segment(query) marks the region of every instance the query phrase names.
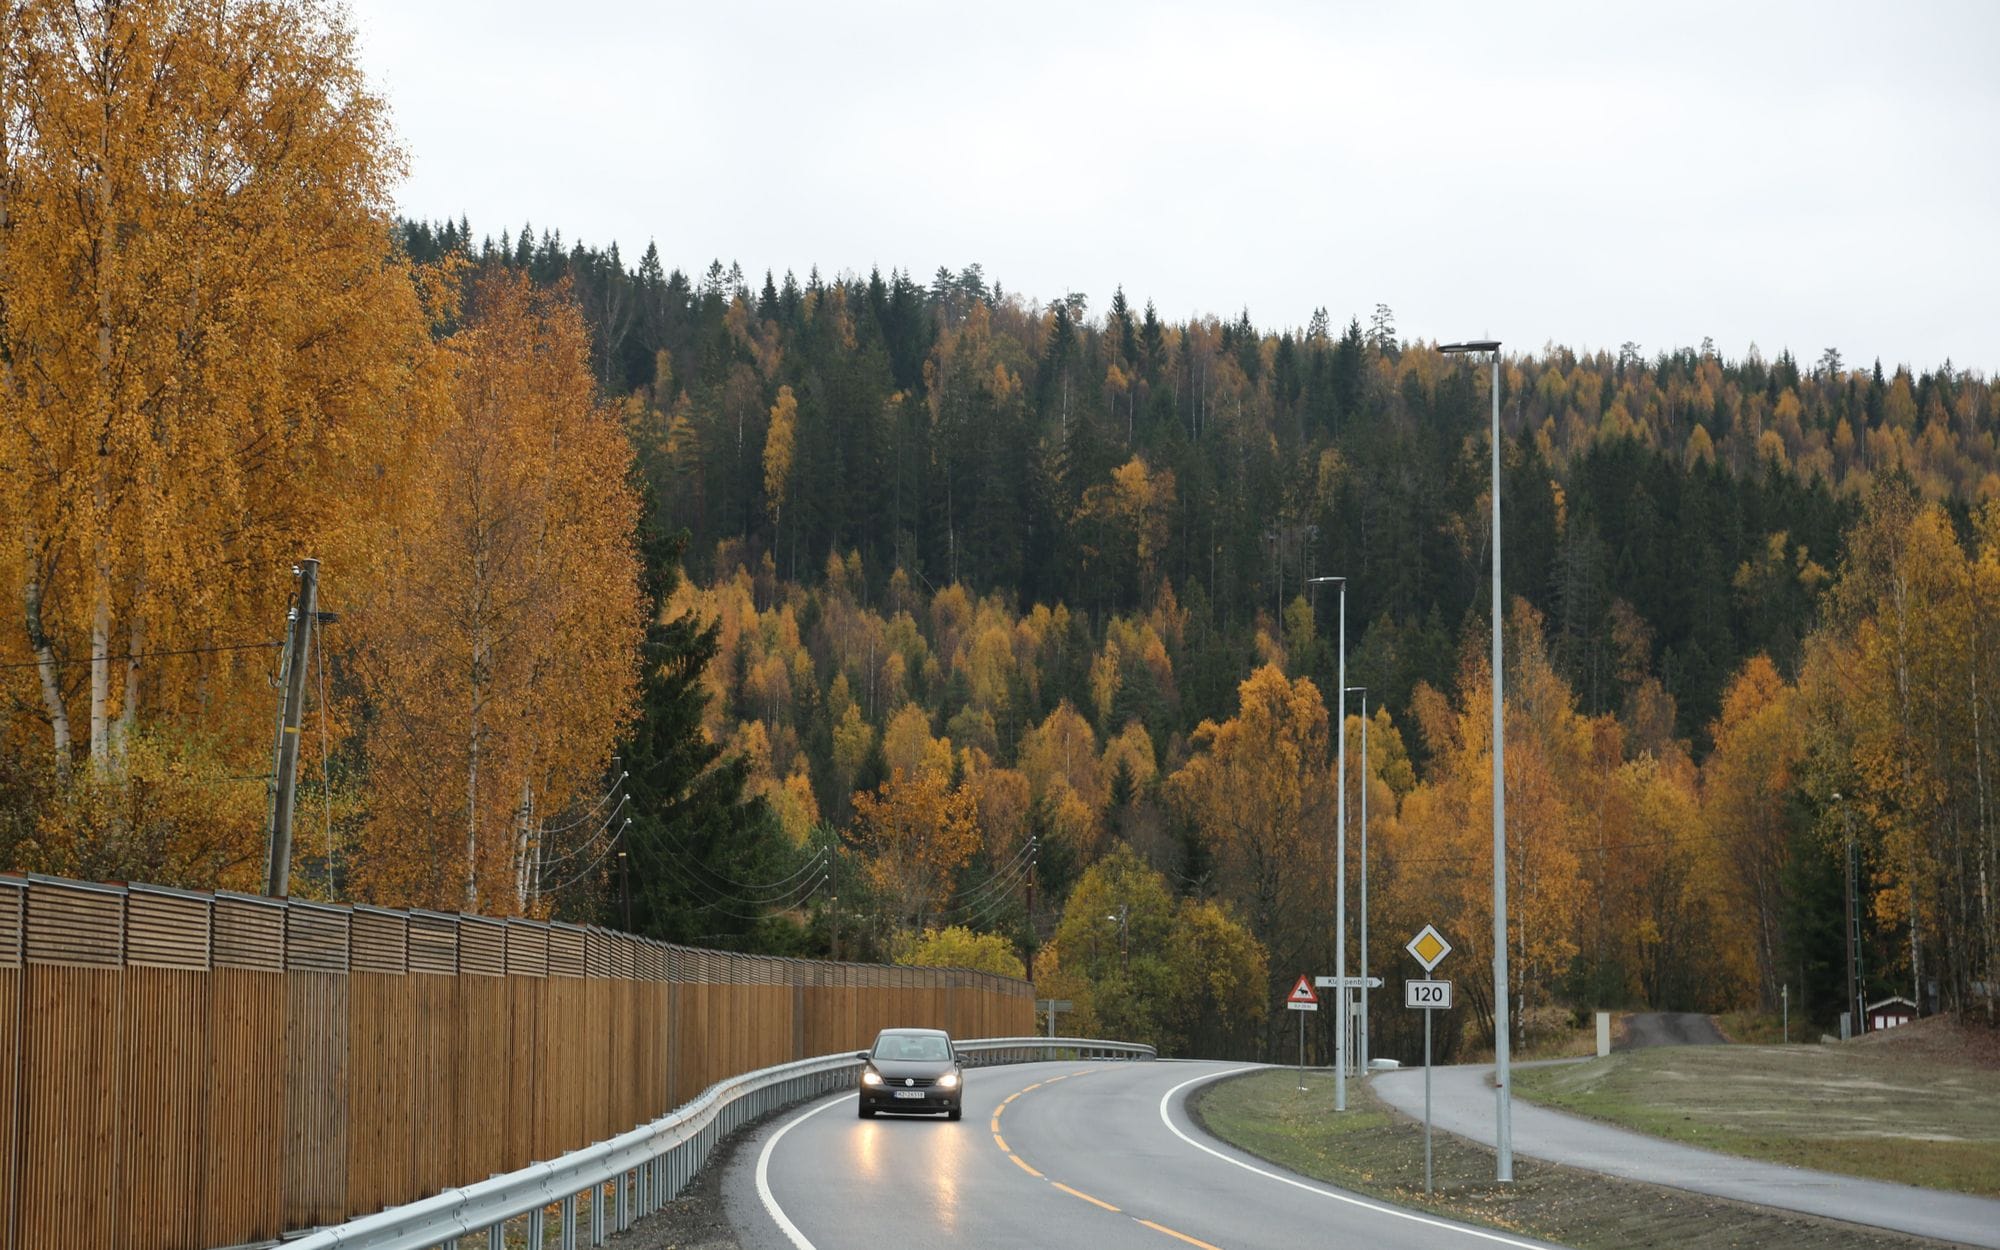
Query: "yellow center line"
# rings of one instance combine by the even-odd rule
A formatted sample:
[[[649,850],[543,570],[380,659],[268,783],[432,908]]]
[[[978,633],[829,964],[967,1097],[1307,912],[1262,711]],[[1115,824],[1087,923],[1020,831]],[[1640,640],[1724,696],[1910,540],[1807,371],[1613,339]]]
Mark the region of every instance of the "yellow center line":
[[[1050,1180],[1050,1183],[1056,1188],[1111,1212],[1120,1212],[1120,1208],[1057,1181]]]
[[[1030,1176],[1043,1180],[1055,1188],[1109,1212],[1128,1215],[1134,1222],[1201,1250],[1220,1250],[1220,1248],[1159,1223],[1123,1212],[1119,1207],[1047,1176],[1036,1169],[1011,1149],[999,1130],[1000,1115],[1008,1105],[1026,1093],[1071,1076],[1081,1076],[1089,1073],[1077,1072],[1051,1078],[1026,1087],[1008,1096],[994,1110],[991,1121],[992,1136],[996,1144],[1007,1157]]]
[[[1187,1235],[1155,1222],[1141,1218],[1134,1217],[1137,1222],[1149,1228],[1204,1250],[1220,1250],[1212,1244]]]

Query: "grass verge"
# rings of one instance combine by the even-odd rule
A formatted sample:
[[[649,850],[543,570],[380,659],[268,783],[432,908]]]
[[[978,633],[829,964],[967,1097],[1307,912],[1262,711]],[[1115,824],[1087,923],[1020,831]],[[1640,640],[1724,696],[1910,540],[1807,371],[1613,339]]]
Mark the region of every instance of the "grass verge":
[[[2000,1196],[2000,1041],[1938,1019],[1881,1034],[1865,1042],[1834,1045],[1663,1047],[1622,1053],[1576,1065],[1520,1070],[1515,1076],[1516,1092],[1537,1102],[1705,1148],[1796,1166],[1989,1196]]]
[[[1299,1093],[1294,1070],[1264,1070],[1204,1086],[1189,1103],[1194,1117],[1209,1133],[1294,1172],[1407,1207],[1591,1250],[1636,1247],[1767,1247],[1773,1250],[1815,1250],[1836,1247],[1918,1247],[1940,1243],[1584,1172],[1517,1156],[1515,1183],[1495,1185],[1493,1151],[1444,1132],[1434,1134],[1436,1192],[1428,1199],[1423,1195],[1422,1124],[1404,1118],[1376,1100],[1363,1082],[1349,1082],[1349,1112],[1335,1115],[1331,1075],[1307,1073],[1307,1092]]]

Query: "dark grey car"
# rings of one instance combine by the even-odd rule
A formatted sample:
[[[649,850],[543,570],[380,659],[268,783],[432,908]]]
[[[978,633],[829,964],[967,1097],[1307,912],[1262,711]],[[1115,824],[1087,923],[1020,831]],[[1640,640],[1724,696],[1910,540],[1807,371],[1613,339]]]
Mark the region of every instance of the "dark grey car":
[[[866,1120],[880,1111],[915,1113],[943,1112],[953,1122],[962,1118],[963,1074],[949,1036],[940,1029],[887,1029],[880,1032],[871,1050],[857,1052],[864,1065],[858,1078],[858,1115]]]

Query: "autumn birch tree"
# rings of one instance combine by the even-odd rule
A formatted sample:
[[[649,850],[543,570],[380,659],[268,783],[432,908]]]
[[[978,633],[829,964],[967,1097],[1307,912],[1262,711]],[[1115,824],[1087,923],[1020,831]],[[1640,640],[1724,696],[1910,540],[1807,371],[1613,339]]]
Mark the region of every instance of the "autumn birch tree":
[[[358,622],[368,642],[359,666],[373,718],[368,739],[370,809],[361,872],[365,893],[394,902],[501,912],[536,911],[544,888],[540,834],[524,811],[560,812],[603,772],[632,711],[643,617],[634,536],[638,503],[626,480],[631,453],[614,413],[597,401],[582,317],[564,292],[536,292],[520,277],[495,275],[474,284],[467,326],[446,343],[451,409],[436,437],[401,470],[410,482],[377,595]],[[562,868],[565,876],[589,865],[595,845]]]
[[[394,418],[425,332],[415,289],[388,240],[389,189],[399,167],[380,102],[363,81],[342,11],[316,0],[141,0],[135,3],[20,1],[6,5],[0,46],[0,502],[11,531],[0,575],[20,613],[17,641],[57,766],[67,769],[80,736],[95,774],[113,774],[144,709],[182,718],[246,751],[269,748],[265,658],[226,653],[155,668],[142,655],[269,637],[283,616],[290,563],[308,552],[325,558],[332,586],[347,575],[366,494],[357,487],[394,448]]]

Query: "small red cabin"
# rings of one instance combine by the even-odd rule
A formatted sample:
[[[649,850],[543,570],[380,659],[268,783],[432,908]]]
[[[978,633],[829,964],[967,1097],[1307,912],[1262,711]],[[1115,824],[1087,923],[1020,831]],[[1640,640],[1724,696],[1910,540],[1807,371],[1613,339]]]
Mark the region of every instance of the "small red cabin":
[[[1915,1020],[1918,1014],[1917,1005],[1910,999],[1898,995],[1866,1005],[1867,1030],[1874,1031],[1895,1027]]]

